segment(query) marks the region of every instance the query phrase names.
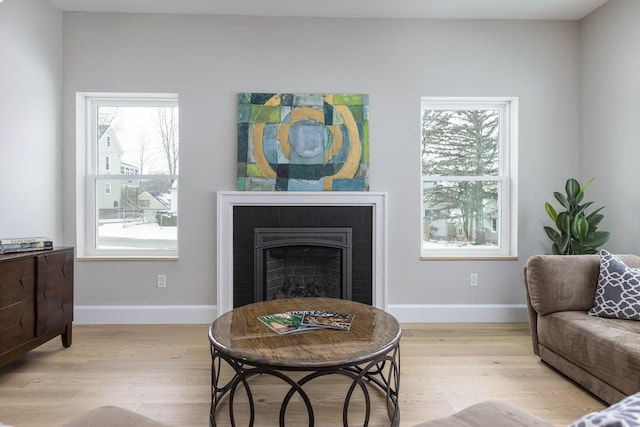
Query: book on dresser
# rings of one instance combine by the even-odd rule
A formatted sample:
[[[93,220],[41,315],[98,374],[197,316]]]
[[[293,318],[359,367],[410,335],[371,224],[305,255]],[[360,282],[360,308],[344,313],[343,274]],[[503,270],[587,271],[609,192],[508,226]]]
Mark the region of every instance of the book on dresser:
[[[53,249],[53,242],[51,239],[44,237],[24,237],[20,238],[0,238],[0,254],[4,254],[24,252],[47,250]]]
[[[8,254],[20,252],[43,251],[53,249],[53,241],[46,237],[15,237],[13,238],[0,238],[0,254]]]

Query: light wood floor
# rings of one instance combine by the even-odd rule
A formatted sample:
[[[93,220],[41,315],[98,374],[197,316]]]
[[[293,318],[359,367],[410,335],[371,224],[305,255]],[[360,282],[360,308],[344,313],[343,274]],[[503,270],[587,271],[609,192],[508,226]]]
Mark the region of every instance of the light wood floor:
[[[117,405],[177,426],[207,426],[210,401],[210,353],[207,336],[208,325],[174,325],[88,326],[76,325],[74,329],[73,345],[65,350],[56,339],[30,352],[20,359],[0,368],[0,422],[17,427],[55,427],[81,412],[103,405]],[[401,345],[401,382],[400,391],[401,427],[408,427],[425,420],[446,416],[477,402],[494,399],[510,402],[558,426],[565,426],[586,413],[602,409],[604,404],[541,362],[532,353],[527,324],[457,324],[404,324]],[[314,386],[322,390],[317,426],[339,426],[342,402],[339,398],[339,380],[322,380],[334,382]],[[268,379],[256,378],[256,398],[259,409],[279,407],[273,403],[282,385],[269,383]],[[256,426],[276,426],[277,411],[272,408],[272,414],[258,417]],[[376,401],[371,426],[389,425]],[[306,425],[292,418],[291,426]]]

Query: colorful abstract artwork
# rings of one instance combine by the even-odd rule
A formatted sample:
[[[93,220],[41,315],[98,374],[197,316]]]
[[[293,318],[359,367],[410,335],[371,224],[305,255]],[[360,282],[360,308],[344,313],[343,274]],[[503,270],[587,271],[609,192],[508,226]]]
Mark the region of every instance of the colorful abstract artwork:
[[[299,94],[277,93],[239,93],[238,98],[238,169],[237,190],[256,191],[368,191],[369,145],[368,94]]]

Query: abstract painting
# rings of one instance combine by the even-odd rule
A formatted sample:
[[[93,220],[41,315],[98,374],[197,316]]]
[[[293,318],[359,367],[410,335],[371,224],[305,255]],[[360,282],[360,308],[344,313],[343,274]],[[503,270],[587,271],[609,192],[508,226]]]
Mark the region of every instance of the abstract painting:
[[[237,189],[247,191],[368,191],[369,145],[368,95],[360,94],[253,93],[238,93],[238,168]]]

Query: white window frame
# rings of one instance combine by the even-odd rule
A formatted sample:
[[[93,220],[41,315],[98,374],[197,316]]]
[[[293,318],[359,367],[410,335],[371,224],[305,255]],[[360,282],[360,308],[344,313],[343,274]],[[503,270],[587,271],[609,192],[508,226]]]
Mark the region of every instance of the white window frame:
[[[114,174],[101,175],[97,173],[98,167],[97,145],[94,136],[97,132],[96,127],[95,112],[98,105],[159,106],[173,106],[178,107],[178,94],[172,93],[145,94],[137,93],[112,93],[78,92],[76,96],[76,235],[77,260],[143,260],[147,259],[156,260],[160,259],[173,260],[178,260],[178,250],[150,250],[132,249],[104,250],[96,249],[97,231],[96,223],[98,215],[95,211],[96,189],[96,181],[103,179],[117,179],[126,175]],[[179,174],[167,175],[137,175],[145,179],[179,179]],[[179,223],[178,225],[178,248],[179,244]]]
[[[514,97],[421,97],[420,120],[422,124],[423,111],[437,109],[446,110],[501,109],[500,156],[500,175],[487,177],[481,176],[458,176],[454,177],[446,176],[422,176],[422,135],[420,135],[419,152],[419,163],[421,180],[420,191],[420,220],[419,247],[422,260],[437,259],[507,259],[511,260],[517,258],[517,192],[518,112],[518,98]],[[500,244],[497,248],[471,246],[451,248],[423,248],[424,216],[423,196],[425,182],[439,180],[451,181],[455,180],[466,181],[472,180],[487,181],[499,181],[501,189],[498,202],[499,210]]]

